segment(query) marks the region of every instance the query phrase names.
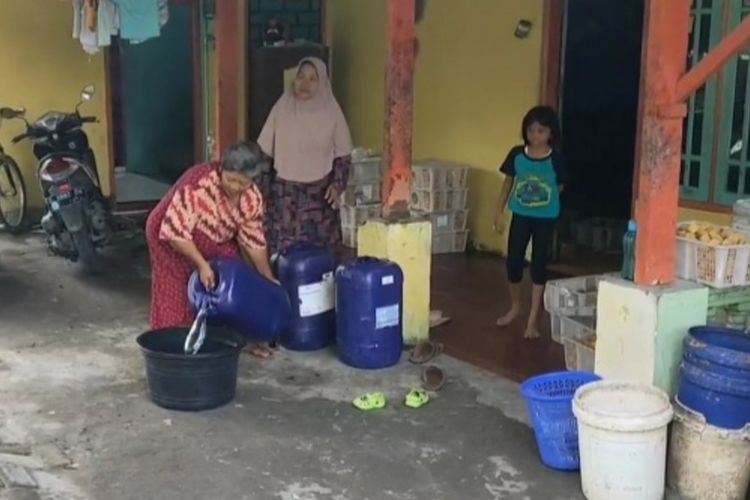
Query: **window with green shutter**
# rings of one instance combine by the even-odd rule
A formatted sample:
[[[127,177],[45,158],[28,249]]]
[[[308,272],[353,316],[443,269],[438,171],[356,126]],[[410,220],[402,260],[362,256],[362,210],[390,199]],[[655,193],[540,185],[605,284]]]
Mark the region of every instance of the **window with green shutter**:
[[[708,202],[711,182],[714,126],[714,112],[717,88],[716,78],[712,78],[691,97],[688,103],[688,115],[684,125],[680,182],[681,186],[681,198],[697,202]],[[693,67],[722,37],[722,12],[725,0],[693,0],[692,9],[692,21],[688,49],[688,67]]]
[[[731,205],[738,199],[750,197],[750,52],[746,49],[730,61],[725,70],[723,104],[719,120],[721,124],[721,131],[719,138],[714,200],[721,205]],[[736,27],[750,12],[750,2],[746,0],[732,0],[730,8],[728,25],[725,30],[726,34]]]

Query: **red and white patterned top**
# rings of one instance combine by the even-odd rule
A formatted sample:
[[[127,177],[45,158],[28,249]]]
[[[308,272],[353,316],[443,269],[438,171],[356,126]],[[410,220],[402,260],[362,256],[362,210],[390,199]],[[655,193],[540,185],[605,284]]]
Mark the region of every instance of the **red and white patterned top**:
[[[238,206],[232,205],[221,186],[220,175],[216,169],[212,169],[195,184],[184,186],[177,190],[169,204],[159,232],[159,239],[164,241],[177,240],[192,241],[194,230],[200,230],[216,243],[224,243],[236,237],[238,242],[242,247],[252,249],[264,248],[266,244],[263,224],[264,214],[263,199],[258,187],[254,184],[241,195]]]

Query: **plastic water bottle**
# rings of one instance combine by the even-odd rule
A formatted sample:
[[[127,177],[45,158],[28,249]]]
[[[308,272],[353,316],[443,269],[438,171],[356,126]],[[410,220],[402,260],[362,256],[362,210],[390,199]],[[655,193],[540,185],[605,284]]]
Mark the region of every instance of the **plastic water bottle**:
[[[622,278],[627,280],[634,281],[635,256],[635,247],[637,232],[637,223],[633,220],[629,220],[627,230],[623,237],[623,260],[621,272]]]

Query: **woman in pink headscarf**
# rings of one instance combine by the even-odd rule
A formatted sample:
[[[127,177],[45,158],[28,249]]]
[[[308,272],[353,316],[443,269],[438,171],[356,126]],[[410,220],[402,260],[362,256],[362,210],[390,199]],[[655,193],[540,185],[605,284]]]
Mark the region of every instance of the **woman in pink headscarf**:
[[[316,57],[304,58],[299,64],[295,80],[273,107],[257,141],[264,153],[273,159],[273,168],[266,189],[268,245],[275,251],[284,249],[297,242],[306,242],[336,248],[341,241],[338,201],[348,181],[352,143],[349,129],[343,114],[333,95],[325,63]]]

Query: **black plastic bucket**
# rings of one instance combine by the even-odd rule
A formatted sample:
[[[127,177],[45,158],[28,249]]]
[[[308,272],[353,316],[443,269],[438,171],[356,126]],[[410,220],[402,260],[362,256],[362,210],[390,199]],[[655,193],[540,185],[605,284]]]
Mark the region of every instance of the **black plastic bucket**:
[[[184,354],[183,345],[190,328],[171,328],[146,332],[140,335],[137,340],[145,359],[148,387],[151,400],[159,406],[169,409],[185,411],[200,411],[219,407],[230,402],[235,397],[239,354],[246,341],[239,335],[230,330],[218,327],[208,326],[208,332],[199,353],[194,355]]]

